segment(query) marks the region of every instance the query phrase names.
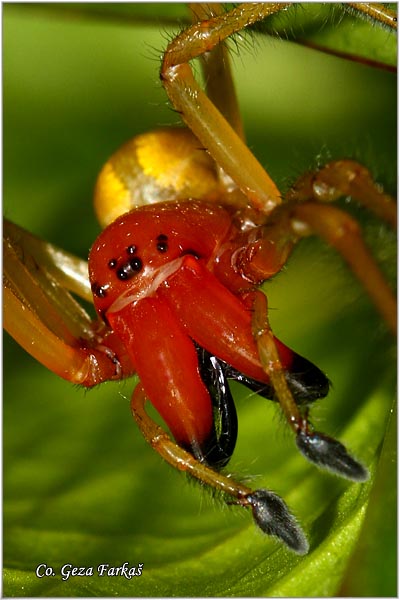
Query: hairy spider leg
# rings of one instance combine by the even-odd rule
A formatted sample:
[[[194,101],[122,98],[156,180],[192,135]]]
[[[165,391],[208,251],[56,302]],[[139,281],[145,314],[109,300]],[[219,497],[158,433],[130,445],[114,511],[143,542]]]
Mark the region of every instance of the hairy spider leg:
[[[3,273],[4,327],[24,349],[46,367],[66,380],[89,387],[105,381],[125,377],[133,373],[132,364],[126,357],[120,338],[99,326],[70,294],[68,290],[75,292],[83,298],[93,300],[87,276],[87,263],[55,246],[38,238],[22,228],[4,219],[3,224],[3,240],[4,268]]]
[[[285,377],[285,369],[280,358],[276,341],[269,325],[266,299],[264,295],[256,291],[253,295],[254,306],[253,321],[253,333],[256,340],[260,358],[265,370],[270,377],[287,420],[296,435],[296,443],[299,449],[307,459],[320,467],[331,471],[341,476],[357,482],[362,482],[367,480],[369,476],[368,470],[348,453],[345,447],[339,441],[313,429],[307,418],[308,409],[303,409],[296,404]]]
[[[140,430],[147,441],[170,465],[179,470],[187,473],[202,483],[222,492],[227,496],[235,499],[232,503],[251,508],[254,520],[258,527],[265,533],[276,537],[286,544],[291,550],[301,555],[307,554],[309,547],[308,542],[304,533],[282,499],[274,493],[265,489],[253,490],[235,481],[230,477],[211,469],[173,441],[162,428],[157,425],[148,415],[145,410],[146,397],[140,383],[135,389],[131,402],[132,413]]]
[[[385,193],[380,185],[376,183],[367,168],[353,160],[346,159],[332,161],[315,171],[308,172],[301,176],[290,189],[285,196],[285,202],[302,202],[312,200],[324,203],[333,202],[343,196],[353,199],[376,215],[380,219],[386,221],[393,229],[397,229],[397,204],[391,196]]]
[[[240,111],[235,87],[230,65],[229,51],[225,43],[221,42],[210,50],[200,56],[206,92],[207,96],[242,140],[245,141],[245,134]],[[224,9],[222,4],[215,3],[211,4],[197,3],[190,3],[189,7],[192,13],[192,18],[193,24],[204,21],[216,16],[224,14]]]
[[[228,12],[198,23],[184,31],[169,44],[163,58],[160,77],[173,106],[180,112],[183,119],[217,163],[234,181],[254,206],[265,212],[270,212],[281,200],[281,195],[275,184],[248,148],[196,82],[193,76],[189,61],[211,50],[231,35],[256,22],[287,7],[285,3],[259,3],[255,4],[242,5]]]
[[[297,232],[300,237],[316,234],[323,239],[341,255],[356,277],[363,285],[371,299],[393,333],[397,333],[397,303],[392,291],[362,238],[360,227],[356,220],[343,211],[334,206],[313,202],[305,202],[297,204],[290,204],[282,206],[282,216],[285,211],[290,215],[289,223],[293,231]]]
[[[380,3],[362,2],[364,3],[356,2],[349,2],[344,4],[344,7],[348,7],[362,15],[368,17],[372,20],[380,23],[393,30],[397,31],[397,12]]]

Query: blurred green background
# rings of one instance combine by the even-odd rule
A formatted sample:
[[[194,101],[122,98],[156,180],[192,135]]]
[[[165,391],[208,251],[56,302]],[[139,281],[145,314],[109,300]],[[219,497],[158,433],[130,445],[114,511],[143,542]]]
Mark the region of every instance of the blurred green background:
[[[145,443],[130,416],[129,400],[135,381],[103,385],[87,393],[47,372],[5,335],[4,350],[4,596],[326,596],[333,595],[388,596],[396,594],[395,488],[393,463],[396,437],[392,430],[385,444],[395,385],[395,345],[374,310],[336,255],[317,240],[307,240],[295,253],[284,271],[266,285],[274,330],[281,339],[318,364],[334,383],[330,396],[312,411],[317,427],[340,438],[372,469],[378,468],[379,486],[373,489],[370,515],[358,542],[371,485],[352,485],[316,471],[299,456],[275,406],[235,386],[240,426],[238,446],[230,467],[233,472],[250,478],[252,487],[269,487],[283,496],[301,520],[311,541],[311,555],[300,559],[256,531],[249,514],[221,503],[168,467]],[[38,235],[84,258],[99,231],[90,202],[97,172],[112,152],[136,133],[178,122],[159,84],[158,71],[162,49],[187,17],[184,5],[81,5],[75,17],[61,5],[3,5],[4,215]],[[233,47],[234,72],[249,145],[283,190],[305,170],[330,158],[352,157],[362,160],[391,193],[396,191],[396,74],[341,59],[290,42],[255,35]],[[349,35],[373,53],[395,46],[391,34],[350,18],[340,23],[318,10],[305,25],[306,10],[300,8],[285,15],[282,22],[287,36],[332,37],[337,45]],[[144,563],[143,575],[129,581],[121,577],[35,578],[37,564],[89,566],[107,562],[115,565]],[[396,239],[383,225],[350,206],[355,215],[362,218],[368,239],[388,277],[395,278]],[[110,12],[108,19],[95,17],[98,9]],[[112,20],[119,9],[126,17]]]

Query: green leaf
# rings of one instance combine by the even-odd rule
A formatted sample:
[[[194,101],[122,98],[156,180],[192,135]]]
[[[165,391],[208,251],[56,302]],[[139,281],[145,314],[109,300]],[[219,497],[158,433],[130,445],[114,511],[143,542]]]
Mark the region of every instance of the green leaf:
[[[129,400],[136,380],[105,384],[87,393],[47,372],[7,337],[4,346],[4,596],[330,596],[351,590],[351,595],[395,595],[397,567],[392,559],[389,571],[376,569],[363,587],[361,561],[349,562],[367,518],[362,544],[394,558],[397,544],[387,524],[395,521],[395,504],[385,502],[374,490],[374,474],[384,472],[397,440],[390,436],[381,455],[394,394],[395,363],[393,342],[365,296],[336,255],[317,240],[308,240],[298,248],[285,269],[267,285],[271,321],[277,336],[325,370],[333,384],[329,397],[311,409],[318,428],[339,438],[371,469],[372,479],[364,485],[352,484],[316,470],[300,456],[276,406],[233,386],[239,414],[239,441],[229,470],[258,487],[267,487],[282,495],[305,528],[311,547],[309,555],[300,558],[256,530],[249,513],[238,507],[226,506],[162,462],[141,437],[130,416]],[[180,120],[168,106],[158,80],[159,56],[172,32],[166,25],[128,25],[87,17],[69,19],[57,5],[4,6],[4,210],[7,217],[84,259],[99,230],[90,203],[95,177],[103,162],[121,143],[140,132]],[[331,157],[348,156],[362,160],[391,192],[396,183],[396,82],[393,74],[323,54],[298,45],[264,36],[232,58],[248,143],[283,189],[306,169]],[[396,242],[394,236],[372,218],[362,217],[366,233],[387,275],[395,273]],[[126,562],[131,566],[144,565],[141,577],[98,576],[96,569],[102,563],[116,568]],[[94,574],[62,580],[60,568],[66,564],[94,569]],[[34,571],[42,563],[54,568],[55,576],[38,578]],[[374,509],[370,524],[367,507],[371,489]],[[395,484],[390,473],[385,488],[393,493]],[[184,14],[182,5],[172,5],[173,14]],[[375,27],[366,34],[368,41],[379,31]]]

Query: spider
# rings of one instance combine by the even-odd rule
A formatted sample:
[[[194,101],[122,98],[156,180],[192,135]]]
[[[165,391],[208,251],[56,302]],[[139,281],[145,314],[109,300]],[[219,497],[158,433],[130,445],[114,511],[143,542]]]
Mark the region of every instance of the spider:
[[[67,288],[86,296],[88,286],[83,281],[86,265],[63,252],[60,265],[53,246],[47,246],[10,226],[6,231],[15,263],[5,289],[6,303],[14,311],[6,323],[13,336],[27,348],[35,341],[34,356],[68,380],[90,386],[106,380],[123,378],[137,371],[141,381],[132,397],[132,411],[146,439],[169,462],[229,496],[238,504],[250,508],[260,529],[281,539],[289,548],[303,555],[308,549],[308,541],[283,501],[271,491],[253,490],[220,472],[232,455],[236,438],[236,413],[227,382],[231,378],[279,402],[303,455],[314,463],[358,482],[367,479],[367,471],[338,441],[315,430],[309,419],[309,404],[328,393],[328,381],[321,371],[277,340],[270,329],[266,298],[257,288],[281,270],[298,240],[316,233],[341,253],[370,295],[391,329],[395,330],[395,305],[392,293],[366,249],[354,220],[331,204],[340,196],[348,195],[367,206],[381,218],[395,225],[394,202],[376,185],[366,168],[351,160],[335,161],[297,180],[283,198],[276,185],[246,147],[223,43],[224,39],[286,6],[261,4],[238,7],[226,13],[217,8],[193,7],[194,25],[172,41],[165,52],[160,77],[173,105],[190,129],[161,130],[139,136],[115,154],[106,165],[97,184],[96,205],[100,220],[106,228],[92,247],[89,262],[91,290],[100,320],[93,323],[78,315],[60,289],[50,303],[46,295],[47,284],[40,271],[32,284],[38,308],[24,318],[25,307],[17,290],[19,275],[30,275],[41,260]],[[171,185],[172,172],[159,166],[171,161],[171,151],[181,170],[183,156],[191,177],[183,192]],[[189,61],[203,55],[209,94],[205,95],[193,79]],[[143,409],[147,396],[158,410],[178,444],[156,425]],[[127,195],[128,187],[141,192]],[[152,164],[144,162],[150,153]],[[134,175],[125,166],[129,163]]]

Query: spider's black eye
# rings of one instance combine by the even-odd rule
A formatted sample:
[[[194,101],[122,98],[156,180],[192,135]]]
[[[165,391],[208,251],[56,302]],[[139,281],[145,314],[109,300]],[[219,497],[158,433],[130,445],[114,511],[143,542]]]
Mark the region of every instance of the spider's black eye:
[[[167,252],[168,248],[168,237],[164,234],[160,234],[157,238],[157,243],[156,247],[159,252],[163,253]]]
[[[127,252],[129,255],[133,255],[136,252],[137,248],[135,245],[131,245],[127,247]]]
[[[117,265],[117,259],[113,258],[108,262],[108,266],[110,269],[114,269]]]
[[[107,296],[107,292],[105,287],[100,285],[96,282],[94,282],[91,286],[92,293],[97,297],[100,298],[104,298]]]
[[[140,258],[136,257],[129,261],[130,268],[136,273],[141,271],[143,266],[142,261]]]
[[[141,259],[137,257],[135,257],[123,265],[118,269],[117,274],[118,279],[123,280],[127,280],[133,277],[142,270],[143,265]]]

